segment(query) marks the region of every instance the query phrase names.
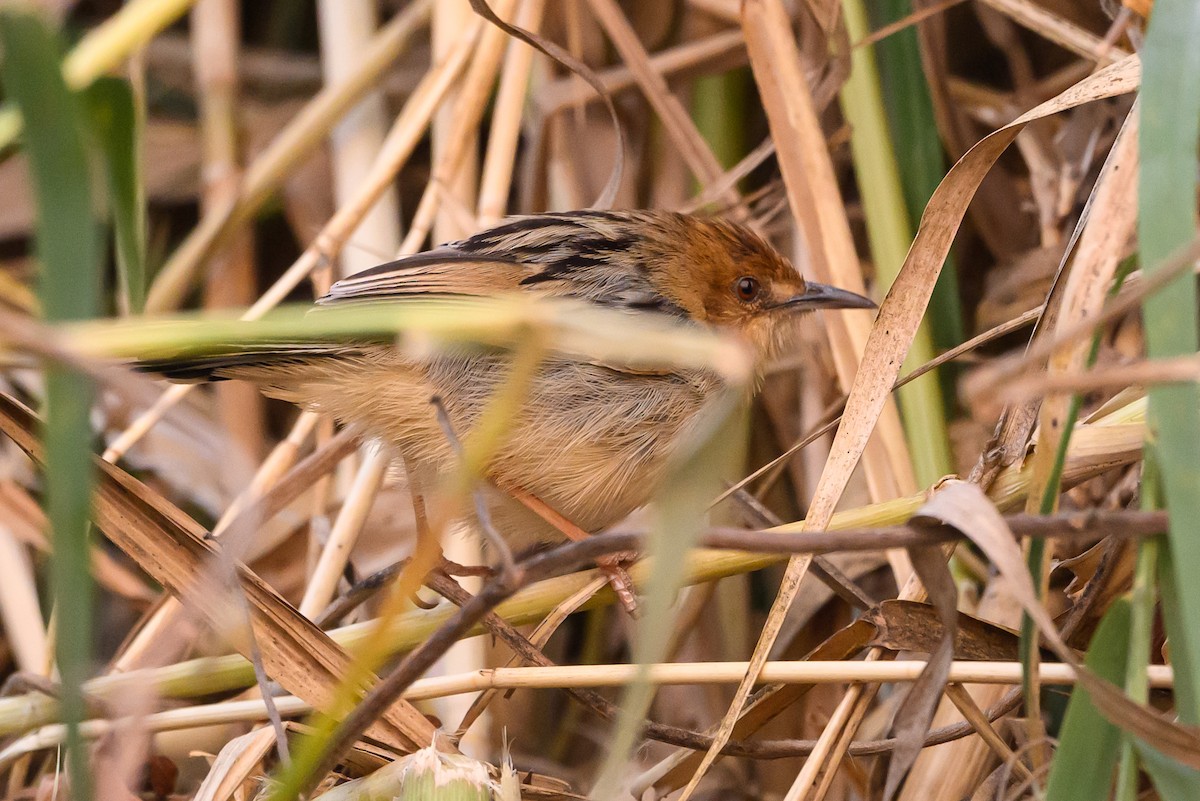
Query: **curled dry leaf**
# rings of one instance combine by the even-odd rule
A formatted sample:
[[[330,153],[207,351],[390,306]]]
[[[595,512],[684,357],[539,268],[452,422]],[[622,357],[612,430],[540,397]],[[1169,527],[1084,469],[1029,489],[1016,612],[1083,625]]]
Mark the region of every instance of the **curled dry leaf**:
[[[1033,621],[1049,646],[1059,658],[1072,666],[1099,711],[1114,724],[1128,732],[1155,745],[1162,753],[1189,767],[1200,768],[1200,729],[1173,722],[1134,702],[1119,688],[1088,670],[1062,638],[1049,613],[1039,601],[1021,551],[1002,516],[979,487],[967,482],[952,480],[944,483],[913,520],[952,526],[978,546],[1008,581],[1013,596]]]
[[[895,651],[933,652],[944,635],[945,630],[936,609],[929,604],[902,600],[888,600],[863,614],[861,619],[876,626],[876,633],[869,644],[873,647],[880,647]],[[1008,629],[958,611],[954,639],[954,658],[960,660],[1015,661],[1018,657],[1019,634]]]
[[[212,766],[194,797],[194,801],[225,801],[236,796],[246,783],[259,777],[262,771],[262,762],[275,744],[275,733],[270,727],[262,727],[228,741],[217,755]]]
[[[1140,59],[1134,55],[1095,73],[979,141],[955,164],[929,201],[908,256],[880,309],[847,401],[846,409],[805,520],[805,530],[825,529],[887,403],[906,353],[912,342],[954,238],[973,195],[999,156],[1027,124],[1086,103],[1130,92],[1139,86],[1141,71]],[[710,751],[689,786],[693,789],[734,729],[734,724],[754,679],[776,639],[782,619],[795,596],[809,561],[801,556],[792,560],[750,662],[751,670],[737,692]]]

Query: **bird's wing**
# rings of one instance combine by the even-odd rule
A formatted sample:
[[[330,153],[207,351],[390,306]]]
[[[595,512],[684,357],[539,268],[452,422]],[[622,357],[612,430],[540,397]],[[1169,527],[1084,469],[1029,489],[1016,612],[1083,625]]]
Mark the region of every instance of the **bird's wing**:
[[[641,297],[650,293],[639,286],[626,286],[637,279],[615,280],[609,265],[614,258],[626,256],[639,240],[629,232],[628,214],[593,211],[576,211],[516,217],[462,240],[363,271],[336,283],[319,303],[326,306],[351,301],[381,301],[433,295],[486,296],[535,288],[538,294],[575,296],[611,305],[638,306]]]
[[[352,302],[378,302],[420,297],[471,296],[490,296],[519,290],[521,281],[536,273],[541,265],[531,265],[516,261],[461,252],[452,246],[443,246],[434,250],[407,257],[368,269],[335,283],[327,294],[317,302],[324,307]]]

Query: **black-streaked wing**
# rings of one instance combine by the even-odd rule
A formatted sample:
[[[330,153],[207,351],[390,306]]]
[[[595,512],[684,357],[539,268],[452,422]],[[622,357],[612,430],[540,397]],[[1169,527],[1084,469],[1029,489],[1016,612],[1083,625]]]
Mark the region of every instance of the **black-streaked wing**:
[[[463,253],[450,246],[444,246],[434,250],[407,257],[368,269],[335,283],[327,295],[318,300],[318,304],[326,306],[349,302],[375,302],[407,298],[439,296],[487,296],[518,291],[521,281],[538,272],[542,266]]]
[[[468,238],[363,271],[338,282],[319,303],[325,305],[348,301],[373,301],[435,295],[490,295],[519,291],[524,287],[558,283],[552,288],[541,286],[539,292],[598,300],[606,289],[612,294],[602,302],[636,306],[636,301],[625,302],[621,295],[630,289],[624,286],[608,287],[613,283],[608,266],[612,259],[626,253],[638,240],[629,231],[630,213],[578,211],[515,217]],[[635,300],[647,293],[634,291]]]

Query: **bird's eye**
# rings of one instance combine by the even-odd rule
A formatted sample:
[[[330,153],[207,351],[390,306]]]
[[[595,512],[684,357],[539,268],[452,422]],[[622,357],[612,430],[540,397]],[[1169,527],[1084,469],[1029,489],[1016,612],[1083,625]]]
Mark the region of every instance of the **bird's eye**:
[[[735,293],[740,300],[744,302],[750,302],[755,300],[759,296],[761,289],[760,282],[755,278],[751,276],[743,276],[736,281],[734,287]]]

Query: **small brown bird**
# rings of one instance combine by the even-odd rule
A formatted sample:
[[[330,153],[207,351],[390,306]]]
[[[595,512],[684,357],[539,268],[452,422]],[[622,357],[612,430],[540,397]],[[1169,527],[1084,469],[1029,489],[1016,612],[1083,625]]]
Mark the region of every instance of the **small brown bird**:
[[[735,223],[661,211],[577,211],[517,217],[469,238],[362,272],[339,282],[317,303],[326,306],[417,297],[486,296],[518,292],[541,297],[574,298],[634,315],[663,314],[687,323],[736,330],[749,344],[759,371],[782,344],[793,313],[818,308],[874,308],[871,300],[845,290],[804,281],[794,268],[755,233]],[[497,486],[532,495],[583,530],[594,533],[616,523],[649,500],[677,443],[681,442],[722,379],[705,370],[636,371],[552,354],[542,363],[520,413],[490,465],[490,477]],[[429,401],[441,397],[454,430],[466,436],[507,374],[509,358],[475,351],[416,357],[381,342],[348,343],[241,353],[187,361],[146,363],[142,367],[181,380],[247,379],[269,394],[327,414],[394,449],[406,462],[418,487],[430,488],[454,465],[455,453]],[[564,538],[562,532],[501,492],[489,491],[489,504],[495,526],[515,549]]]

